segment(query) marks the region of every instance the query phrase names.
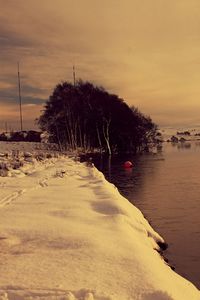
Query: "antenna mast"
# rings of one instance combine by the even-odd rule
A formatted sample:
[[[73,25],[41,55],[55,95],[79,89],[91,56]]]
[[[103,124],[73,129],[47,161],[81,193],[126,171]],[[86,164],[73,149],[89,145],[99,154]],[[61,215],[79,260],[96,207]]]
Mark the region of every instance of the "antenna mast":
[[[20,117],[20,127],[21,131],[23,130],[22,117],[22,107],[21,92],[21,87],[20,76],[19,65],[19,61],[18,64],[18,81],[19,95],[19,103]]]
[[[73,77],[74,87],[76,83],[75,69],[75,66],[73,64]]]

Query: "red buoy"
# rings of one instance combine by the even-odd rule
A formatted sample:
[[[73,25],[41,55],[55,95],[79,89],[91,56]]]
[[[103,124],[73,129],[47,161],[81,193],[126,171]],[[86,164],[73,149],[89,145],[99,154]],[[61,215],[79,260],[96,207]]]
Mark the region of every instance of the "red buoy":
[[[133,167],[133,163],[130,161],[126,161],[124,164],[124,168],[132,168]]]

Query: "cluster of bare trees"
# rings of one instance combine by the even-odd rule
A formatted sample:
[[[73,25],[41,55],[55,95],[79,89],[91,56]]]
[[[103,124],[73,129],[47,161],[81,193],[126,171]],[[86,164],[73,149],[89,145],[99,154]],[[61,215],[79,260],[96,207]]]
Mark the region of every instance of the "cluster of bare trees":
[[[146,117],[135,108],[130,108],[124,101],[116,95],[110,94],[102,87],[94,86],[92,83],[79,81],[74,85],[68,82],[64,82],[57,85],[45,105],[44,110],[38,121],[42,130],[46,131],[50,134],[52,142],[58,143],[61,149],[76,150],[80,149],[83,151],[96,151],[112,153],[129,152],[135,152],[143,150],[151,142],[155,142],[156,138],[157,130],[156,126],[149,117]]]

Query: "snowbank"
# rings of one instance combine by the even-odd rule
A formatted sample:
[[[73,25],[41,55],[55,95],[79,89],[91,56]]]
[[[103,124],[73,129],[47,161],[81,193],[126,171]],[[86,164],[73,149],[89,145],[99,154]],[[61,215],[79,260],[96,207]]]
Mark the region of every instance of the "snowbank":
[[[192,284],[171,270],[155,249],[159,249],[157,242],[163,242],[162,238],[152,229],[139,210],[122,197],[114,186],[106,181],[103,175],[96,168],[91,168],[67,158],[61,157],[39,167],[22,178],[16,177],[0,177],[1,194],[0,199],[0,300],[6,300],[39,299],[78,300],[125,300],[129,299],[146,300],[195,300],[200,299],[200,293]]]

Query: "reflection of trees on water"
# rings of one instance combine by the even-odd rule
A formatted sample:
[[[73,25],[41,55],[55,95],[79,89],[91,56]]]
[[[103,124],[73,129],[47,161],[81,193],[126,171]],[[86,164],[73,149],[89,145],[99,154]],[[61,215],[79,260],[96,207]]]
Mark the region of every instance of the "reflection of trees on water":
[[[180,151],[181,150],[186,150],[195,149],[195,147],[200,147],[200,140],[195,140],[197,141],[189,141],[174,143],[166,143],[168,144],[168,148],[170,148],[172,145],[172,148],[177,149]]]
[[[200,141],[196,141],[195,144],[195,146],[200,147]]]
[[[99,170],[103,172],[107,180],[117,186],[121,194],[130,200],[131,202],[140,201],[141,195],[145,189],[144,188],[149,179],[154,177],[164,160],[162,152],[156,154],[150,153],[141,154],[133,156],[123,157],[116,156],[108,157],[103,156],[99,157],[95,157],[93,160],[95,165]],[[123,165],[126,160],[133,162],[133,168],[124,168]]]
[[[181,142],[183,143],[178,143],[177,146],[178,149],[190,149],[192,145],[191,144],[190,142]]]
[[[200,140],[195,140],[197,141],[187,141],[175,143],[170,143],[170,144],[173,148],[177,148],[178,150],[191,149],[191,148],[200,147]]]
[[[192,145],[191,146],[191,142],[178,142],[176,143],[171,143],[171,146],[180,150],[183,149],[190,149]]]

